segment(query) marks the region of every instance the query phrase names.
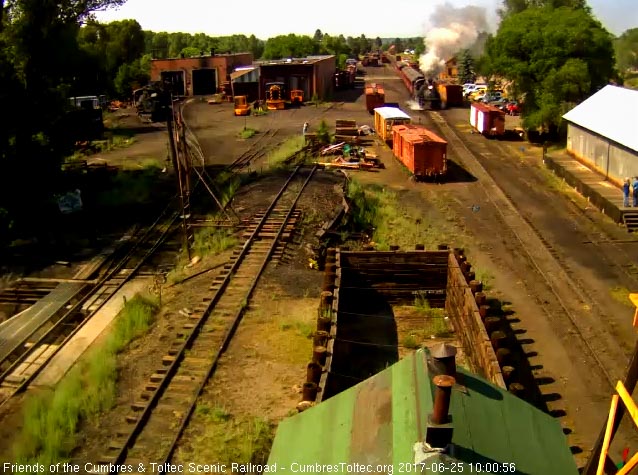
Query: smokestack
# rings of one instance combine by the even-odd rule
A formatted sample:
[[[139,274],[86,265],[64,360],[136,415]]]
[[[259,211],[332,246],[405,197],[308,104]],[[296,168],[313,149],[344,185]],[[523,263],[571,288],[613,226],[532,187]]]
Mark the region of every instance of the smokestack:
[[[455,357],[457,353],[457,348],[452,345],[441,343],[432,348],[428,362],[428,373],[433,376],[444,375],[455,377],[456,375],[456,368]]]
[[[451,391],[456,381],[454,377],[445,375],[434,376],[433,382],[436,387],[432,414],[428,417],[426,433],[426,442],[430,447],[439,448],[444,448],[449,445],[452,439],[453,431],[452,417],[449,413],[449,409],[451,397]]]

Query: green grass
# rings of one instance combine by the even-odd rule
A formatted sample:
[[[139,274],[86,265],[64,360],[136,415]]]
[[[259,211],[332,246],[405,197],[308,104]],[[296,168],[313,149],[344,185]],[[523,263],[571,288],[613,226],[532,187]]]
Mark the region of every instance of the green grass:
[[[414,249],[415,244],[424,244],[427,249],[435,249],[437,245],[443,242],[452,243],[462,246],[457,226],[453,225],[451,221],[442,222],[423,215],[416,209],[406,206],[400,199],[399,194],[378,185],[363,185],[352,179],[348,184],[347,194],[352,204],[351,225],[354,231],[362,231],[370,233],[377,250],[388,250],[390,245],[398,245],[403,249]]]
[[[494,276],[489,270],[483,269],[475,269],[475,279],[483,284],[483,290],[486,291],[491,289],[494,278]]]
[[[255,129],[249,128],[244,128],[243,130],[239,132],[238,136],[242,139],[248,139],[254,136],[257,132]]]
[[[244,464],[248,463],[259,464],[266,464],[274,436],[274,428],[272,424],[262,418],[246,416],[240,416],[232,414],[222,407],[212,407],[201,403],[196,409],[195,414],[197,419],[204,420],[203,433],[190,441],[190,450],[185,450],[184,460],[212,460],[230,466],[232,462]]]
[[[294,330],[297,335],[308,339],[312,337],[314,333],[314,328],[312,324],[308,322],[300,321],[293,322],[285,322],[280,324],[280,329],[283,331]]]
[[[21,463],[41,463],[46,465],[67,460],[76,443],[76,434],[79,424],[112,407],[116,399],[117,365],[117,356],[130,342],[146,333],[152,324],[158,308],[157,302],[151,297],[137,295],[125,304],[124,308],[116,318],[111,332],[105,342],[90,352],[85,358],[81,359],[57,385],[53,391],[43,391],[28,398],[23,413],[23,428],[17,436],[13,448],[15,460]]]
[[[203,257],[210,255],[216,255],[236,245],[237,243],[237,238],[227,229],[211,228],[201,228],[196,231],[194,235],[194,244],[193,249],[196,255]]]
[[[613,299],[622,304],[629,307],[635,307],[629,299],[630,290],[625,287],[619,286],[610,288],[610,294]]]
[[[449,336],[450,330],[447,322],[445,309],[431,307],[426,297],[422,295],[416,295],[415,297],[414,306],[418,314],[423,315],[424,319],[424,323],[423,332],[426,337],[434,336],[439,337]]]
[[[293,155],[303,149],[305,144],[305,140],[303,136],[294,136],[282,143],[279,147],[268,154],[266,160],[269,168],[274,170],[284,168],[286,167],[286,161]]]
[[[197,228],[194,234],[194,242],[191,251],[192,257],[197,256],[202,260],[219,254],[226,250],[231,248],[236,245],[238,241],[235,235],[229,229],[221,228],[208,227],[206,228]],[[166,277],[167,283],[171,285],[177,285],[192,274],[185,269],[189,263],[185,249],[179,256],[174,269],[169,272]]]
[[[412,335],[408,335],[401,340],[401,346],[411,349],[417,349],[421,346],[419,342],[416,338],[416,337]]]
[[[623,85],[627,88],[634,89],[638,89],[638,77],[634,77],[626,79],[625,80]]]
[[[159,178],[162,174],[159,162],[153,160],[145,162],[146,168],[134,171],[119,171],[112,177],[110,185],[107,189],[98,193],[97,200],[98,204],[105,206],[118,207],[132,204],[149,203],[154,199],[154,193],[157,187]]]

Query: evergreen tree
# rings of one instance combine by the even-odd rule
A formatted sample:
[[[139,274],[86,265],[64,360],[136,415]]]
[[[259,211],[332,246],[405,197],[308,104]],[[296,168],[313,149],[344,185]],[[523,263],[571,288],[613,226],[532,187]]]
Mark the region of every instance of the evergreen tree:
[[[459,80],[461,84],[472,83],[475,81],[476,77],[474,62],[474,60],[469,50],[466,49],[461,52],[460,57],[459,68],[458,72],[459,76]]]

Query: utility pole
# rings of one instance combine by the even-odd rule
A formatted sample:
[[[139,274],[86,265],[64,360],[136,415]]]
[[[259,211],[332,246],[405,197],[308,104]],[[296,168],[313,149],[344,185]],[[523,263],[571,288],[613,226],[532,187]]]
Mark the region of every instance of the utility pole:
[[[168,107],[167,120],[167,129],[168,133],[171,157],[177,180],[177,190],[180,197],[181,213],[183,240],[183,244],[186,251],[189,263],[191,259],[190,245],[188,235],[188,229],[189,227],[187,221],[188,217],[185,202],[183,176],[181,162],[178,158],[178,151],[175,137],[174,112],[174,103],[172,93],[169,97],[170,103]]]

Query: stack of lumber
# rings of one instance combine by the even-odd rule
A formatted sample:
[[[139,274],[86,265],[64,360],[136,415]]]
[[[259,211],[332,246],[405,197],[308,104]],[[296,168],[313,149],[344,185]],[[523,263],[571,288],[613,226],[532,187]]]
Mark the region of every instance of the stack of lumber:
[[[336,120],[336,127],[335,136],[358,136],[358,130],[357,126],[356,121],[352,120]]]

